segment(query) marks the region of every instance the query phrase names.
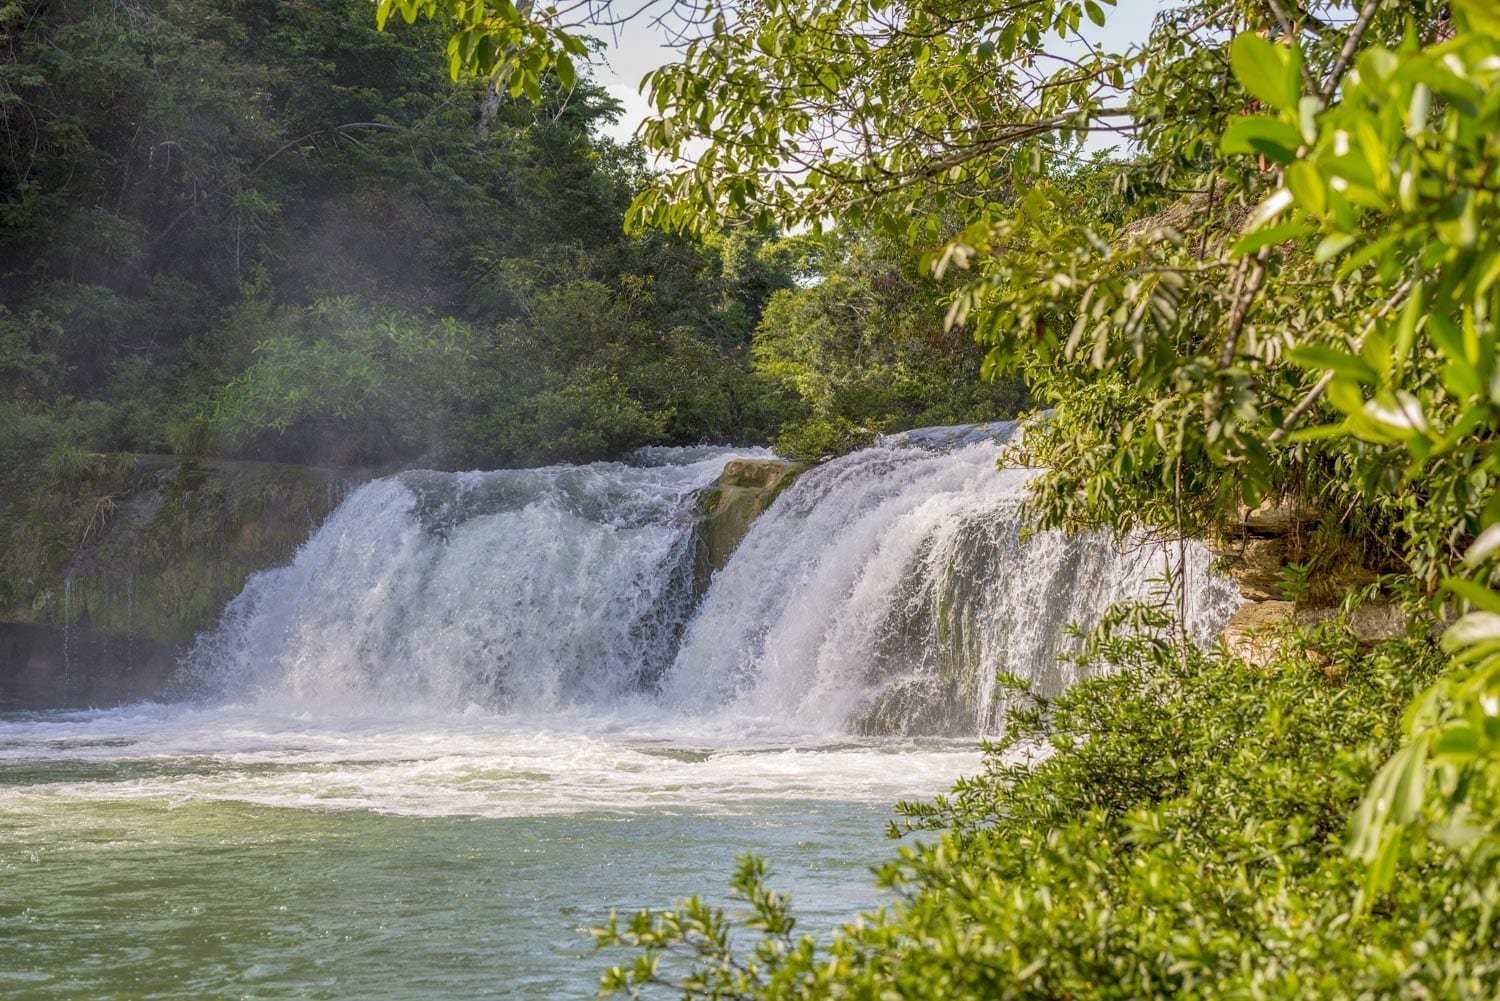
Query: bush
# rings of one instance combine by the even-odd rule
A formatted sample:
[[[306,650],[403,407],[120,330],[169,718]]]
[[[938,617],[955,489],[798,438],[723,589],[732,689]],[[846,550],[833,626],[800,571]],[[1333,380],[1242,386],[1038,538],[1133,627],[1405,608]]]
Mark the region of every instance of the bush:
[[[330,299],[305,310],[275,310],[264,313],[263,338],[255,345],[252,364],[210,398],[206,435],[190,414],[174,425],[174,442],[180,446],[214,438],[228,451],[248,456],[345,463],[409,458],[434,448],[454,398],[462,393],[472,336],[466,328],[448,319],[435,322],[348,299]]]
[[[1493,997],[1500,988],[1500,939],[1489,916],[1498,886],[1448,848],[1432,847],[1369,914],[1362,913],[1363,868],[1344,851],[1348,819],[1379,764],[1399,740],[1401,709],[1442,664],[1429,641],[1390,643],[1368,654],[1339,650],[1340,680],[1295,656],[1261,669],[1216,653],[1181,652],[1147,634],[1095,636],[1087,656],[1109,672],[1018,713],[1006,744],[989,748],[983,772],[934,804],[904,804],[905,828],[941,836],[906,848],[879,875],[901,902],[846,928],[825,948],[792,937],[785,901],[766,893],[761,869],[743,867],[735,886],[752,904],[757,940],[749,951],[702,904],[614,923],[599,932],[601,942],[641,949],[644,964],[608,971],[605,986],[630,990],[673,980],[671,954],[686,947],[697,959],[685,982],[687,997],[715,997],[714,989],[764,998],[1177,998]],[[1041,760],[1020,761],[1017,750],[1043,746]],[[1343,644],[1331,630],[1318,640],[1324,650]]]

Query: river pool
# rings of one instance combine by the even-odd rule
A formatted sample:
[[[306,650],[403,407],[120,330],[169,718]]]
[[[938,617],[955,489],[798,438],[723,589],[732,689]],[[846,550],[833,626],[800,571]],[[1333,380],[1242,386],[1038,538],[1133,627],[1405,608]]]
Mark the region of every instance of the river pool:
[[[595,952],[588,931],[617,909],[664,905],[695,892],[724,902],[736,854],[752,850],[770,861],[775,888],[791,891],[805,929],[819,935],[882,900],[868,869],[894,851],[884,832],[895,800],[938,793],[979,760],[966,743],[828,740],[740,726],[733,741],[720,738],[710,720],[694,732],[662,732],[643,720],[515,719],[478,713],[441,717],[315,717],[245,709],[145,705],[105,711],[5,714],[0,723],[0,995],[11,999],[112,998],[561,998],[594,996],[599,970],[618,957]]]

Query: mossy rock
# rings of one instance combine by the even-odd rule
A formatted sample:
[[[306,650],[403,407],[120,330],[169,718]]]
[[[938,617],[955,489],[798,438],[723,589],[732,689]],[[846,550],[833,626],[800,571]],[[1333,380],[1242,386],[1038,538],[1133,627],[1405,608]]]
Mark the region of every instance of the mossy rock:
[[[703,513],[699,535],[701,561],[710,572],[721,570],[746,536],[754,520],[767,510],[775,499],[807,468],[807,464],[777,459],[736,459],[728,463],[715,486],[703,492],[700,502]]]
[[[5,607],[0,607],[0,620],[82,628],[101,636],[133,637],[164,646],[179,646],[211,625],[253,572],[286,563],[352,487],[369,478],[371,472],[240,461],[151,456],[109,457],[110,474],[60,486],[50,494],[31,498],[25,509],[30,523],[42,525],[50,546],[44,551],[28,545],[23,533],[12,532],[0,539],[0,566],[6,567]]]

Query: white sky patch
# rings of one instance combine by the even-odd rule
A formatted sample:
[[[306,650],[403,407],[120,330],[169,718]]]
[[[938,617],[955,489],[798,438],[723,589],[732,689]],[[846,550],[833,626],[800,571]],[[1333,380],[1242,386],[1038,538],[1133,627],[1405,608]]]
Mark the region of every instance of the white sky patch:
[[[644,76],[652,70],[677,60],[677,52],[667,44],[664,32],[643,18],[625,25],[604,54],[607,62],[596,65],[593,71],[595,78],[624,105],[625,111],[620,121],[605,131],[608,136],[620,142],[630,141],[645,118],[649,117],[653,110],[640,89]]]
[[[667,42],[666,33],[646,16],[623,25],[616,38],[605,37],[609,44],[604,55],[606,61],[595,65],[593,75],[625,108],[619,123],[606,129],[604,134],[617,141],[626,142],[634,136],[642,121],[654,112],[640,88],[644,76],[652,70],[677,60],[677,53]],[[1108,29],[1101,29],[1086,20],[1080,30],[1092,42],[1115,52],[1145,42],[1157,11],[1168,5],[1167,0],[1121,0],[1108,14]],[[1093,135],[1085,144],[1085,150],[1101,149],[1120,144],[1118,137],[1106,133]],[[1064,51],[1078,49],[1077,42],[1064,46]]]

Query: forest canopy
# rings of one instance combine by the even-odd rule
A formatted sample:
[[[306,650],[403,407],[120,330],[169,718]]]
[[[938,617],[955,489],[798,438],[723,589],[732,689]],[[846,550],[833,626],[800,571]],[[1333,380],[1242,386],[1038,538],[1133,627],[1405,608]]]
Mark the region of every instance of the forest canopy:
[[[771,234],[624,234],[624,212],[651,178],[640,149],[604,135],[619,106],[586,76],[543,80],[517,98],[450,76],[439,25],[419,24],[380,32],[359,0],[306,3],[63,0],[0,6],[0,262],[0,450],[8,468],[40,478],[38,455],[63,463],[98,451],[157,451],[303,462],[484,467],[617,457],[642,444],[755,443],[785,435],[791,449],[822,455],[919,419],[943,422],[1009,416],[1021,401],[1016,386],[978,385],[979,350],[946,334],[937,319],[881,337],[865,371],[852,375],[833,345],[869,332],[847,328],[812,337],[770,329],[752,351],[766,305],[820,282],[817,263],[838,258]],[[801,382],[765,372],[788,337],[798,341],[796,366],[835,366]],[[914,280],[907,260],[890,256],[875,269],[907,276],[901,292],[936,299],[936,282]],[[888,370],[898,389],[862,402],[844,386]],[[841,245],[879,247],[873,236],[850,229]]]

